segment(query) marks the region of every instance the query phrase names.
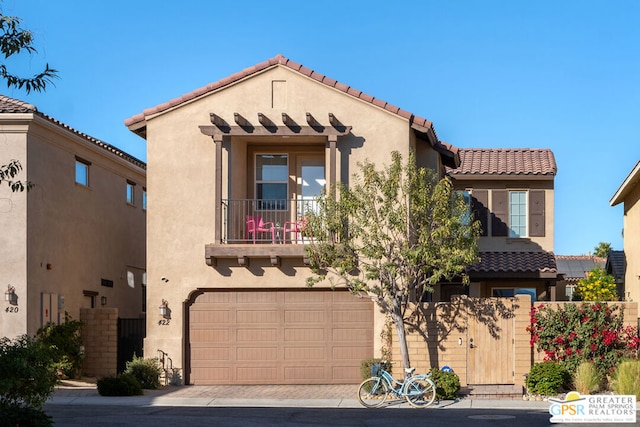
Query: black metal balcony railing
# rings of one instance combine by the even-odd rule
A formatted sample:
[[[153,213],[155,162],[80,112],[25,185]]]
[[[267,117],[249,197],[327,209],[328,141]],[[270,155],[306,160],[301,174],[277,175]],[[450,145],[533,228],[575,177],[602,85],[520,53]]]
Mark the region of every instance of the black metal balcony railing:
[[[305,243],[309,241],[310,237],[306,229],[304,231],[305,217],[310,212],[315,212],[318,202],[314,199],[238,199],[234,200],[224,199],[222,203],[222,243],[231,244],[249,243],[272,244],[288,244]]]

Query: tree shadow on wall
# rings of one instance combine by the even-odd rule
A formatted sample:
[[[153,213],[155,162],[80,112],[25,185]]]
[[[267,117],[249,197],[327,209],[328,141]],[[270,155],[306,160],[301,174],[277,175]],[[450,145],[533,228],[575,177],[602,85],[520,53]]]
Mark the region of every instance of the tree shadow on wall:
[[[484,328],[493,339],[499,340],[503,331],[501,325],[503,320],[515,318],[515,312],[519,307],[515,299],[511,298],[481,298],[461,296],[454,298],[449,302],[423,303],[416,306],[405,319],[405,325],[408,334],[417,334],[423,339],[429,350],[429,356],[430,366],[438,366],[438,357],[441,352],[446,352],[452,345],[458,345],[457,339],[462,337],[463,343],[467,341],[466,335],[469,329],[470,322],[475,322],[478,328]]]

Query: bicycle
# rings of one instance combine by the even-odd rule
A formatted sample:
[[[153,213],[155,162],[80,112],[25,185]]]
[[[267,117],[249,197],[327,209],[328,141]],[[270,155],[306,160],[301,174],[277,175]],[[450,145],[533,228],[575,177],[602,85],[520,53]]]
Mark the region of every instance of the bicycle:
[[[404,398],[412,406],[418,408],[424,408],[429,406],[434,402],[436,395],[436,387],[434,382],[430,378],[430,373],[424,374],[412,375],[416,368],[405,369],[405,379],[400,381],[393,377],[389,372],[385,370],[382,363],[373,363],[371,369],[372,377],[365,380],[360,384],[357,394],[358,401],[364,406],[368,408],[376,408],[382,406],[389,396],[392,395],[398,398]]]

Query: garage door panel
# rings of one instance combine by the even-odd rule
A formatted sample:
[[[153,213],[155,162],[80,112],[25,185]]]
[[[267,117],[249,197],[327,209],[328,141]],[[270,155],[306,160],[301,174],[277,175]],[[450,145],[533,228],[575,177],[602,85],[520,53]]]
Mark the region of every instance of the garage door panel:
[[[327,299],[326,293],[318,292],[289,292],[284,294],[284,305],[307,304],[317,304],[324,305]]]
[[[230,352],[229,348],[225,347],[192,347],[192,352],[194,363],[192,366],[198,367],[215,366],[214,362],[224,361],[228,362],[230,360]]]
[[[196,325],[209,324],[217,325],[223,323],[229,323],[231,319],[231,314],[230,310],[212,310],[207,311],[199,310],[191,312],[191,318],[192,324]]]
[[[233,294],[235,299],[236,304],[245,304],[249,305],[252,304],[263,305],[267,304],[276,305],[278,302],[278,296],[276,292],[238,292]]]
[[[363,342],[367,342],[367,343],[372,341],[372,331],[368,328],[334,328],[332,331],[332,338],[334,342],[343,342],[352,343]]]
[[[284,370],[284,378],[289,381],[298,382],[312,381],[316,379],[324,376],[325,371],[325,367],[322,365],[317,365],[315,366],[298,366],[286,367]]]
[[[325,328],[286,328],[284,331],[284,342],[304,342],[325,341]]]
[[[331,369],[331,379],[339,381],[344,381],[344,383],[357,383],[362,381],[361,375],[359,370],[354,370],[352,366],[333,366]]]
[[[324,310],[300,310],[296,309],[294,310],[286,310],[284,319],[286,323],[297,324],[320,323],[324,323],[326,320],[326,314]]]
[[[192,342],[201,343],[211,342],[224,343],[228,343],[230,340],[230,329],[201,329],[200,328],[192,330],[191,335]]]
[[[255,361],[259,361],[274,362],[278,360],[278,349],[274,347],[269,348],[267,347],[241,347],[236,350],[236,360],[240,362]]]
[[[333,311],[332,321],[338,323],[362,323],[367,324],[372,322],[372,313],[367,310],[363,310],[359,307],[352,309],[341,309]]]
[[[267,343],[278,342],[279,331],[274,328],[258,328],[244,329],[245,328],[236,330],[236,343],[254,343],[258,341]]]
[[[193,368],[192,371],[193,379],[192,384],[196,385],[200,385],[212,383],[228,383],[232,377],[230,368],[224,367],[218,367],[214,368]]]
[[[225,292],[208,292],[202,294],[198,296],[198,306],[204,309],[209,309],[213,305],[220,304],[227,305],[232,302],[232,298],[235,296],[231,293]]]
[[[236,377],[238,382],[247,384],[248,383],[258,383],[256,384],[274,382],[278,377],[278,369],[274,366],[238,366],[235,370]]]
[[[345,347],[333,347],[332,352],[332,358],[335,360],[362,360],[367,358],[371,351],[370,347],[360,346],[362,347],[353,346]]]
[[[281,290],[226,290],[206,292],[196,298],[189,311],[190,384],[332,384],[356,383],[360,381],[360,361],[373,357],[373,303],[369,300],[356,298],[347,292],[335,291]]]
[[[247,324],[278,324],[278,314],[276,310],[260,310],[256,309],[254,310],[238,310],[236,313],[236,321],[238,325]]]
[[[308,361],[327,360],[327,352],[325,347],[286,347],[284,350],[284,361],[298,361],[303,360]]]

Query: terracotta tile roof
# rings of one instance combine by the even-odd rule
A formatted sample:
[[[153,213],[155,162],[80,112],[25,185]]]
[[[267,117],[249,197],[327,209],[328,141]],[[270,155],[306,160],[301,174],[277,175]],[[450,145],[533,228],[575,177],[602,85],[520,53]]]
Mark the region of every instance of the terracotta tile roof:
[[[19,100],[2,95],[0,95],[0,113],[33,113],[57,125],[94,144],[104,150],[110,152],[119,157],[141,168],[146,170],[146,163],[111,145],[75,129],[43,113],[39,112],[35,106]]]
[[[0,113],[26,113],[37,112],[37,108],[33,105],[19,100],[0,95]]]
[[[479,273],[556,273],[557,269],[554,254],[550,252],[480,252],[480,262],[469,267],[468,274]]]
[[[456,169],[448,169],[448,173],[454,177],[465,176],[491,175],[506,176],[555,176],[557,172],[557,167],[553,153],[550,149],[513,148],[515,149],[491,148],[479,149],[475,148],[465,149],[460,148],[459,153],[462,164]]]
[[[200,88],[164,103],[151,108],[146,109],[141,113],[124,120],[125,126],[135,128],[143,123],[147,116],[162,112],[206,94],[222,88],[233,83],[271,67],[284,66],[313,79],[323,84],[343,92],[354,97],[377,106],[408,120],[410,125],[426,132],[433,132],[436,140],[435,148],[449,152],[455,159],[455,164],[458,165],[458,149],[447,143],[438,140],[432,122],[424,118],[420,117],[378,98],[376,98],[348,85],[341,83],[278,54],[272,58]]]

